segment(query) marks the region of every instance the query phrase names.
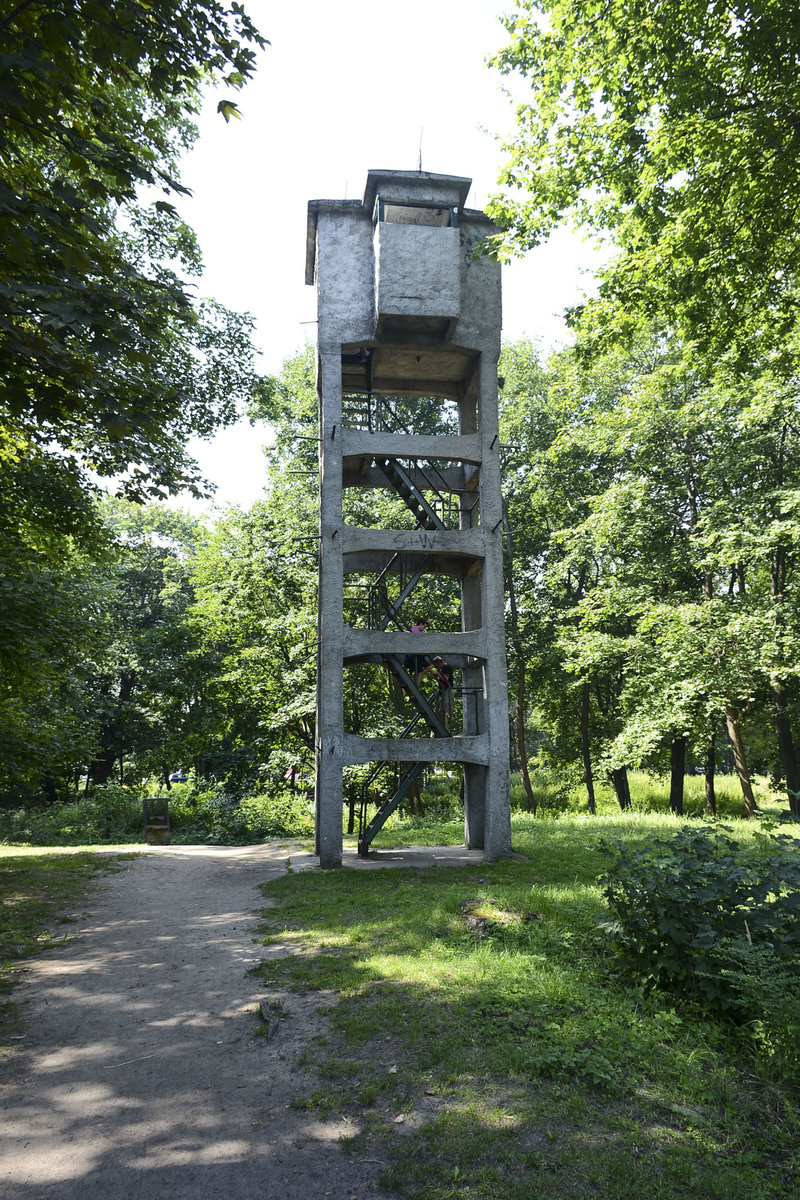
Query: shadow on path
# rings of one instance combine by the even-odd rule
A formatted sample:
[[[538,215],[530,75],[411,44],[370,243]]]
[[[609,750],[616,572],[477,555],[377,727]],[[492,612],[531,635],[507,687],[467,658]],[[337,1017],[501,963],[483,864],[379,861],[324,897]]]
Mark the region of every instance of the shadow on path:
[[[293,870],[314,869],[317,860],[286,845],[252,847],[151,847],[118,873],[105,877],[90,899],[91,908],[71,928],[72,942],[29,963],[16,998],[26,1005],[28,1032],[3,1065],[0,1194],[3,1200],[257,1200],[330,1197],[334,1200],[365,1200],[384,1195],[375,1183],[382,1164],[345,1156],[338,1143],[341,1135],[354,1132],[345,1121],[321,1121],[289,1107],[291,1100],[312,1090],[315,1080],[296,1065],[299,1053],[320,1029],[319,996],[289,997],[290,1014],[272,1043],[257,1035],[256,1006],[264,990],[246,971],[259,960],[255,912],[265,904],[256,885],[285,871],[290,855]],[[418,865],[413,850],[365,862],[347,860],[347,866]]]

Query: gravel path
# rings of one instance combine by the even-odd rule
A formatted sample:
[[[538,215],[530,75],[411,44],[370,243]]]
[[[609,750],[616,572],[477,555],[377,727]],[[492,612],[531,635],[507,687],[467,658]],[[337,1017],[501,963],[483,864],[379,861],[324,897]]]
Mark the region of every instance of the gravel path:
[[[354,1132],[345,1121],[322,1121],[288,1106],[293,1098],[312,1092],[316,1080],[298,1066],[298,1057],[320,1030],[319,995],[286,997],[290,1015],[271,1042],[254,1035],[262,986],[246,972],[266,952],[255,943],[256,911],[265,904],[257,885],[284,872],[290,859],[293,870],[314,869],[317,860],[279,845],[250,847],[152,847],[118,873],[103,878],[90,898],[90,907],[69,930],[72,942],[28,964],[24,982],[14,996],[26,1005],[29,1027],[4,1063],[0,1102],[0,1199],[5,1200],[287,1200],[386,1200],[376,1181],[382,1164],[345,1155],[338,1144],[341,1135]],[[429,849],[423,852],[383,852],[377,862],[347,861],[348,867],[480,862],[480,852]]]

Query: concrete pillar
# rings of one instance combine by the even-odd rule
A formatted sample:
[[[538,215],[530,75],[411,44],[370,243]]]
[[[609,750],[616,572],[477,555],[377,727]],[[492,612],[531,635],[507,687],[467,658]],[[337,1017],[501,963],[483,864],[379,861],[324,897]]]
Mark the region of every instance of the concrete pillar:
[[[484,355],[481,362],[480,379],[479,421],[482,443],[482,458],[480,482],[482,524],[486,537],[484,565],[481,575],[481,603],[487,642],[487,654],[484,671],[485,689],[484,713],[489,745],[489,762],[486,770],[485,789],[486,797],[483,847],[486,859],[492,861],[510,855],[510,808],[508,687],[505,648],[505,611],[500,444],[499,437],[497,379],[497,360]]]
[[[322,867],[341,867],[342,844],[343,634],[342,439],[341,355],[339,344],[319,347],[320,416],[319,443],[320,492],[317,681],[316,764],[315,796],[316,822],[316,849]]]

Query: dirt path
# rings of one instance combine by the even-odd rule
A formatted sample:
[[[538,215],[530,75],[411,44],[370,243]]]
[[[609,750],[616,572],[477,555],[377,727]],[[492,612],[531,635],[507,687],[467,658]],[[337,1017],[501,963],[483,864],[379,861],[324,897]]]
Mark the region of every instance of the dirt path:
[[[257,1002],[265,993],[247,970],[263,955],[255,941],[256,910],[265,903],[256,885],[285,871],[291,854],[287,847],[155,847],[100,883],[87,910],[69,930],[71,943],[30,963],[16,998],[26,1004],[29,1027],[17,1050],[1,1065],[0,1196],[3,1200],[301,1200],[374,1200],[387,1195],[376,1186],[381,1164],[344,1155],[338,1139],[351,1130],[344,1121],[324,1121],[289,1107],[291,1100],[312,1091],[317,1080],[298,1066],[298,1057],[320,1030],[317,995],[286,998],[290,1014],[273,1041],[255,1036]],[[376,866],[480,861],[479,852],[427,850],[423,852],[384,852]],[[293,870],[314,868],[312,855],[291,853]]]

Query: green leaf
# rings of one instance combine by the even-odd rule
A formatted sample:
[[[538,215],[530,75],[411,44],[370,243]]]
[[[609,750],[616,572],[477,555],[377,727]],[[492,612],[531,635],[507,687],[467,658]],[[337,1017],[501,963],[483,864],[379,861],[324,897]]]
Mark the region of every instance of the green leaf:
[[[226,100],[221,100],[218,104],[216,112],[221,113],[227,124],[232,116],[241,119],[241,114],[237,105],[233,102]]]

